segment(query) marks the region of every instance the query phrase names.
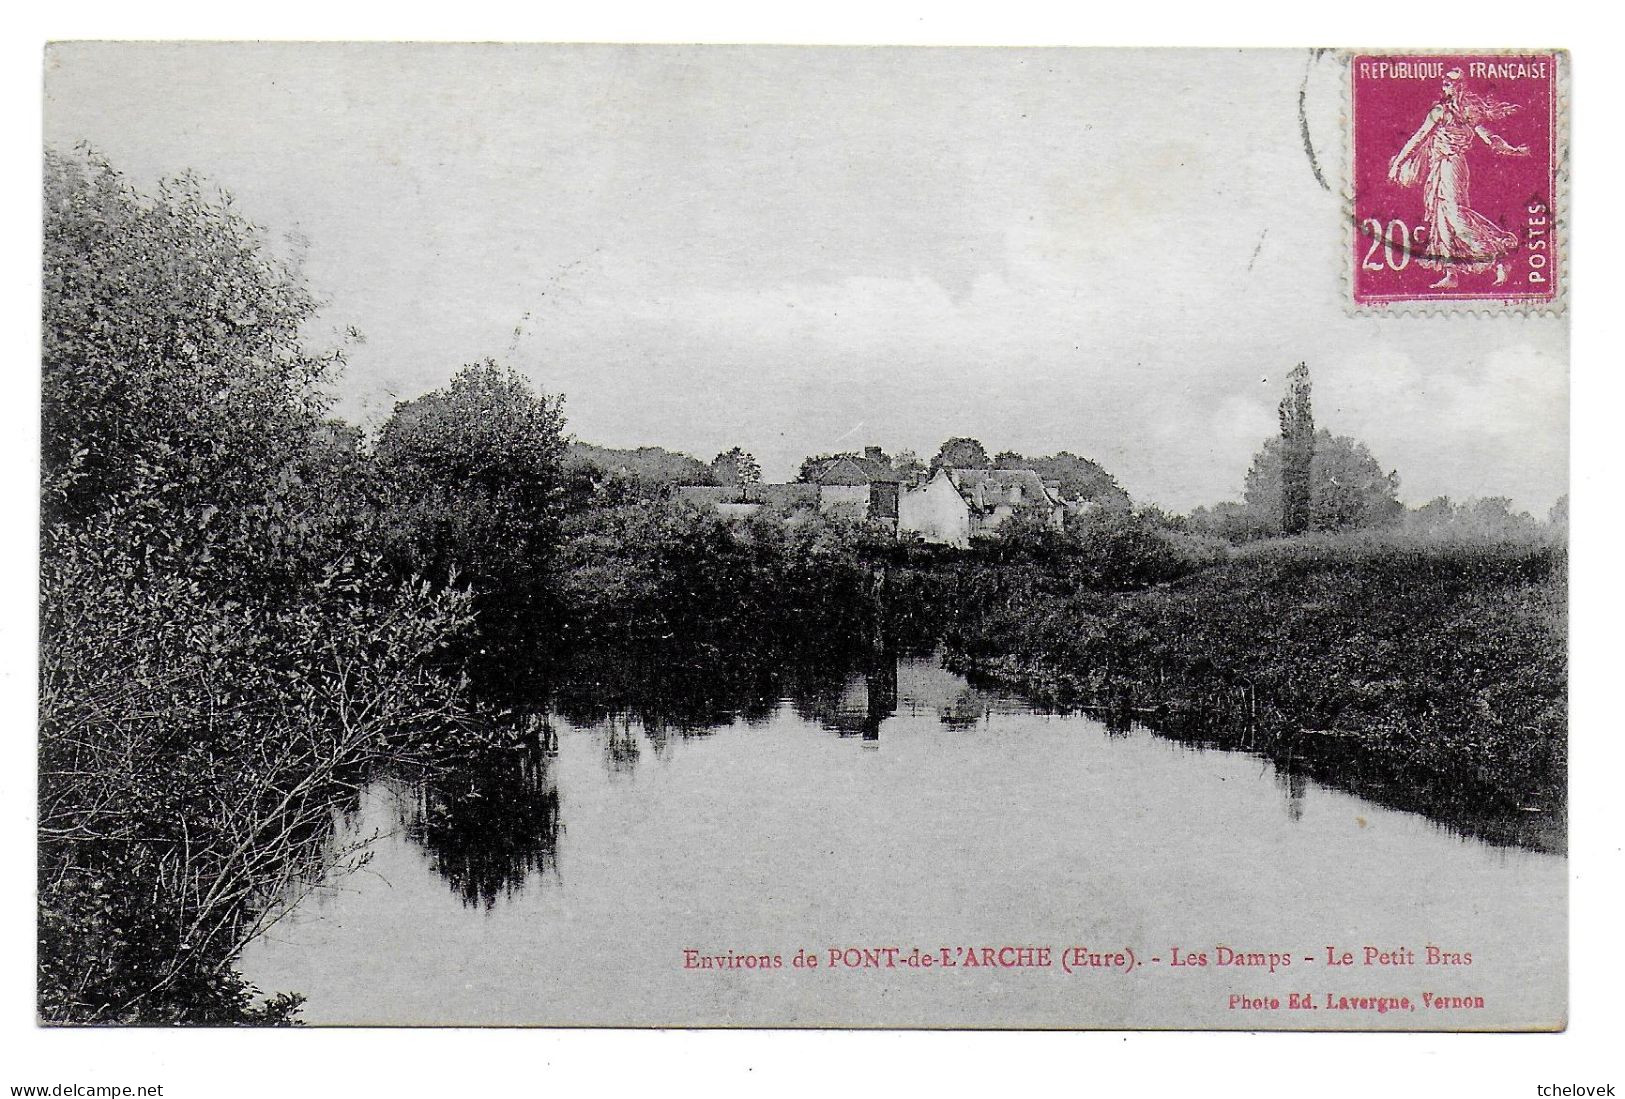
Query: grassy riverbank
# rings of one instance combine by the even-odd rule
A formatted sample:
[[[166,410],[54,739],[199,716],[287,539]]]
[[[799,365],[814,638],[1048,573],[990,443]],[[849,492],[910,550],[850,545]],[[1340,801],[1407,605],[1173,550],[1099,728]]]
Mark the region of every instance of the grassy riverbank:
[[[1126,709],[1167,735],[1258,750],[1360,791],[1444,818],[1526,813],[1528,823],[1496,836],[1541,847],[1561,847],[1566,784],[1566,546],[1543,536],[1454,538],[1391,532],[1365,532],[1274,540],[1242,547],[1177,579],[1138,588],[1107,589],[1090,582],[1082,562],[980,563],[963,576],[962,596],[945,634],[951,664],[989,676],[1054,704]]]
[[[705,715],[745,698],[769,703],[784,669],[811,655],[823,663],[882,644],[907,650],[942,646],[953,669],[990,678],[1048,705],[1097,709],[1112,723],[1137,722],[1178,739],[1260,752],[1289,769],[1491,839],[1545,849],[1562,848],[1566,776],[1566,544],[1546,526],[1499,532],[1369,530],[1262,540],[1237,546],[1175,532],[1151,518],[1114,513],[1064,534],[1019,532],[962,550],[897,542],[822,520],[791,531],[763,521],[731,523],[700,511],[642,506],[583,521],[566,542],[561,580],[569,609],[566,696],[590,695],[595,705]],[[604,680],[615,669],[637,669],[636,682]]]

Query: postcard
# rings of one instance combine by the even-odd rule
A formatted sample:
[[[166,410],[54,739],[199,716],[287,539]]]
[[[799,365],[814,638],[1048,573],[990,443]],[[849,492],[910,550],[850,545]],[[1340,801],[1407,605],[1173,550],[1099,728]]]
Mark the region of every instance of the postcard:
[[[1549,47],[1303,50],[62,42],[45,52],[37,1016],[41,1025],[703,1027],[1525,1031],[1567,1026],[1569,56]]]

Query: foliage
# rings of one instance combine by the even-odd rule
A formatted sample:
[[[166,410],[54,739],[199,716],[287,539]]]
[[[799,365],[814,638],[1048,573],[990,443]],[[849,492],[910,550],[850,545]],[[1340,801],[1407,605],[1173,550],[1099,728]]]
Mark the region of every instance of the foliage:
[[[370,452],[360,431],[331,418],[324,385],[341,360],[301,341],[315,307],[299,276],[231,206],[186,178],[143,197],[98,159],[48,156],[46,173],[40,698],[39,1009],[50,1022],[270,1023],[294,1019],[297,995],[260,1000],[231,969],[238,952],[316,881],[366,856],[334,847],[333,820],[371,769],[458,751],[456,768],[422,773],[415,828],[467,903],[487,906],[553,857],[559,800],[524,745],[472,698],[457,655],[497,637],[534,644],[540,669],[631,697],[714,684],[718,695],[770,707],[795,661],[845,667],[888,643],[945,644],[951,659],[1067,700],[1118,690],[1156,698],[1166,723],[1242,696],[1271,744],[1318,759],[1305,731],[1327,730],[1380,768],[1479,784],[1501,800],[1561,804],[1565,722],[1562,570],[1567,501],[1542,525],[1501,499],[1432,502],[1401,517],[1396,483],[1358,442],[1314,430],[1306,367],[1294,370],[1277,437],[1254,458],[1245,503],[1198,510],[1188,521],[1140,508],[1099,464],[1066,452],[1039,459],[950,438],[929,466],[1029,469],[1098,505],[1053,530],[1041,512],[1020,512],[968,549],[900,542],[886,531],[801,510],[735,519],[670,498],[673,484],[752,483],[761,473],[740,447],[707,464],[655,447],[618,451],[565,441],[561,398],[536,393],[520,374],[488,361],[463,368],[445,388],[398,406]],[[599,684],[610,665],[640,669],[632,682]],[[905,475],[927,467],[906,451],[890,463]]]
[[[1384,471],[1362,442],[1321,429],[1316,434],[1310,467],[1308,529],[1322,531],[1391,525],[1400,520],[1404,509],[1397,499],[1398,476]],[[1285,473],[1285,442],[1271,437],[1257,453],[1247,475],[1244,498],[1254,524],[1285,531],[1288,517],[1280,511]]]
[[[1526,512],[1513,512],[1511,499],[1504,497],[1476,498],[1457,503],[1442,495],[1404,514],[1404,526],[1411,531],[1468,537],[1515,537],[1536,535],[1542,526]],[[1566,530],[1566,515],[1554,504],[1553,514],[1562,520],[1547,523],[1549,528],[1559,530]],[[1558,502],[1566,509],[1566,497]]]
[[[893,469],[909,483],[923,481],[930,472],[929,465],[911,449],[902,449],[892,459]]]
[[[391,748],[443,734],[465,718],[455,692],[426,668],[429,658],[466,620],[466,597],[416,588],[359,600],[355,575],[332,574],[308,600],[290,605],[247,604],[212,596],[182,574],[145,575],[111,522],[56,541],[46,559],[41,629],[40,824],[40,1011],[51,1021],[246,1022],[250,997],[229,967],[239,951],[312,884],[355,855],[327,848],[335,805],[343,803],[362,768]]]
[[[683,660],[717,654],[766,662],[796,647],[837,647],[873,634],[872,576],[861,557],[864,535],[860,528],[814,515],[788,524],[769,514],[742,521],[724,519],[711,509],[642,502],[572,515],[560,556],[559,587],[570,646],[626,652],[679,652]]]
[[[214,581],[263,587],[310,582],[308,564],[323,543],[343,537],[347,518],[312,489],[331,441],[321,385],[339,364],[337,352],[310,354],[298,339],[315,306],[294,270],[268,252],[259,229],[235,213],[228,198],[214,200],[192,176],[163,183],[153,199],[138,195],[108,164],[96,158],[52,155],[46,155],[42,344],[42,501],[46,524],[81,521],[118,501],[142,555],[158,555]],[[209,526],[209,553],[187,555],[172,533]]]
[[[1239,502],[1227,501],[1213,505],[1195,508],[1187,518],[1187,524],[1192,531],[1218,538],[1231,543],[1240,543],[1277,536],[1280,527],[1271,514],[1263,514]]]
[[[976,538],[976,546],[998,560],[1045,559],[1054,558],[1071,552],[1078,547],[1069,540],[1063,530],[1058,530],[1049,522],[1047,509],[1023,505],[1015,509],[995,530],[991,537]]]
[[[738,446],[718,454],[710,464],[710,470],[719,485],[734,486],[755,484],[761,482],[761,470],[755,458]]]
[[[1192,536],[1172,528],[1168,517],[1156,509],[1097,508],[1085,513],[1070,513],[1062,530],[1055,530],[1042,510],[1020,509],[998,526],[995,536],[973,542],[974,557],[1003,564],[1033,562],[1066,577],[1067,583],[1098,590],[1131,590],[1176,579],[1215,562],[1225,554],[1225,548],[1215,540]]]
[[[1306,363],[1299,363],[1288,376],[1288,392],[1278,406],[1280,432],[1277,451],[1279,471],[1275,485],[1282,533],[1290,535],[1300,533],[1309,528],[1312,522],[1311,509],[1317,496],[1313,468],[1316,455],[1316,437],[1311,404],[1311,386]]]
[[[384,546],[398,575],[424,575],[449,584],[456,576],[475,586],[479,608],[503,630],[536,624],[546,612],[545,588],[563,517],[565,494],[562,400],[535,393],[523,375],[488,360],[462,368],[445,388],[399,405],[380,433],[374,454],[385,486],[384,508],[390,519]]]
[[[260,230],[188,177],[141,196],[101,159],[47,155],[44,234],[39,833],[39,1010],[49,1022],[271,1022],[291,1019],[298,997],[280,996],[260,1006],[230,967],[240,947],[279,913],[278,903],[331,864],[323,844],[335,804],[368,758],[464,724],[459,688],[428,669],[429,657],[468,623],[465,596],[386,583],[364,551],[372,483],[356,431],[329,419],[323,385],[339,357],[306,350],[298,335],[315,308],[296,271],[275,257]]]
[[[1058,482],[1061,494],[1065,499],[1094,501],[1110,507],[1129,508],[1131,500],[1113,476],[1097,463],[1066,451],[1043,457],[1027,457],[1007,449],[991,459],[979,440],[963,437],[946,439],[928,464],[911,450],[900,450],[895,456],[871,455],[909,482],[923,481],[942,468],[1003,469],[1026,469],[1035,471],[1046,481]],[[810,482],[823,465],[842,458],[860,459],[866,456],[851,451],[810,456],[802,462],[795,480]]]
[[[1061,496],[1068,500],[1095,501],[1107,506],[1127,508],[1131,499],[1112,475],[1096,462],[1064,451],[1048,457],[1028,458],[1012,451],[1004,451],[994,458],[994,467],[1001,469],[1029,469],[1038,473],[1044,480],[1058,482]]]
[[[1566,533],[1569,521],[1569,495],[1565,493],[1553,503],[1548,513],[1548,524],[1554,528],[1561,529]]]
[[[834,453],[814,455],[804,458],[798,469],[795,479],[796,483],[813,483],[824,466],[844,458],[860,459],[862,456],[855,452],[847,451]]]
[[[993,467],[993,463],[982,444],[976,439],[965,437],[954,437],[945,441],[931,461],[929,467],[931,474],[942,468],[971,468],[984,469]]]
[[[960,585],[962,597],[946,630],[951,659],[1061,702],[1096,701],[1124,694],[1157,708],[1156,726],[1178,735],[1237,738],[1237,743],[1286,754],[1331,779],[1382,782],[1367,793],[1441,815],[1502,809],[1516,824],[1507,834],[1527,837],[1530,807],[1562,819],[1566,757],[1566,674],[1564,560],[1561,544],[1541,531],[1514,537],[1367,530],[1257,542],[1188,569],[1183,577],[1111,591],[1073,567],[1011,567]],[[1240,715],[1231,726],[1218,725],[1218,715]]]
[[[709,465],[695,458],[659,447],[647,446],[634,449],[613,449],[574,440],[568,444],[565,460],[566,470],[572,473],[588,471],[591,480],[617,479],[637,488],[641,494],[659,495],[675,485],[713,485],[718,483]]]

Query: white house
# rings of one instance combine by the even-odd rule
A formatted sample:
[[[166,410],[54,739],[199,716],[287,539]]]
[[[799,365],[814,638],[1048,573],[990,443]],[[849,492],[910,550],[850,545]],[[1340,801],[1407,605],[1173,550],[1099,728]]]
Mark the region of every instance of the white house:
[[[921,485],[902,489],[898,504],[898,532],[900,537],[910,533],[918,534],[929,542],[960,546],[968,546],[972,531],[969,505],[946,469],[940,469]]]
[[[1029,470],[943,468],[920,486],[903,489],[898,502],[898,535],[916,533],[929,542],[963,546],[979,535],[989,535],[1019,511],[1037,512],[1052,529],[1063,529],[1066,506],[1055,486],[1046,484],[1036,472]]]

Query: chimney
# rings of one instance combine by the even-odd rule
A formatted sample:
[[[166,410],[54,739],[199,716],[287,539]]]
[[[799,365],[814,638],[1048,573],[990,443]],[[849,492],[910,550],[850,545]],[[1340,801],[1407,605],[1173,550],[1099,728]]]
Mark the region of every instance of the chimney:
[[[866,446],[864,449],[864,455],[866,459],[874,462],[885,463],[886,459],[882,450],[879,446]]]

